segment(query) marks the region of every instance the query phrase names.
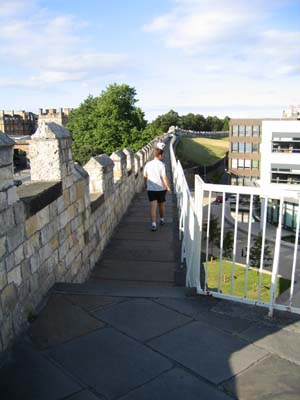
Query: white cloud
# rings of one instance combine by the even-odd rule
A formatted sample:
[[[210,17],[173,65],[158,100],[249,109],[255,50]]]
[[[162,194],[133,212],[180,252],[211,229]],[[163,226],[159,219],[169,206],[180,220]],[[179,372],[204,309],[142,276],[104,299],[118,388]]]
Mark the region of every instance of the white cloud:
[[[0,36],[2,40],[0,51],[1,60],[3,65],[13,65],[22,69],[22,73],[27,70],[26,85],[20,80],[16,79],[14,85],[34,87],[40,88],[45,86],[84,79],[92,74],[96,77],[100,77],[128,64],[128,57],[120,53],[110,53],[91,48],[88,39],[84,35],[83,28],[87,26],[86,22],[69,15],[53,15],[46,9],[37,9],[31,15],[30,10],[24,10],[23,15],[19,15],[18,1],[6,2],[0,6]],[[0,85],[10,85],[10,80],[1,80]],[[25,12],[29,13],[24,18]]]

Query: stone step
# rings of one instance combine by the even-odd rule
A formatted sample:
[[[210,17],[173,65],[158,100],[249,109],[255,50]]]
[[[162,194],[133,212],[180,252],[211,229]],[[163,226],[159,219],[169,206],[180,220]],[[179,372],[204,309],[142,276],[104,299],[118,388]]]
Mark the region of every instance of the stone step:
[[[158,226],[158,230],[155,232],[150,231],[150,223],[147,224],[143,223],[138,223],[138,224],[130,222],[125,222],[121,225],[120,225],[114,236],[114,240],[137,240],[152,241],[173,242],[175,234],[172,224],[166,224],[163,226]]]
[[[174,248],[173,243],[168,242],[164,243],[156,241],[146,241],[140,240],[130,241],[130,245],[127,241],[119,240],[113,241],[108,245],[107,250],[105,250],[101,259],[107,259],[126,260],[124,261],[133,260],[171,262],[178,260],[178,253]],[[157,232],[153,232],[154,236]]]
[[[121,287],[116,283],[101,281],[101,283],[88,283],[82,284],[60,283],[55,284],[51,289],[51,293],[74,294],[97,295],[101,296],[122,297],[147,298],[179,298],[183,299],[193,294],[191,290],[184,287],[157,287],[153,286],[147,287],[134,286],[128,287]]]
[[[92,273],[92,278],[112,279],[132,281],[166,282],[172,283],[174,280],[174,271],[178,266],[176,262],[166,263],[146,261],[120,261],[104,259],[102,262],[97,263]]]

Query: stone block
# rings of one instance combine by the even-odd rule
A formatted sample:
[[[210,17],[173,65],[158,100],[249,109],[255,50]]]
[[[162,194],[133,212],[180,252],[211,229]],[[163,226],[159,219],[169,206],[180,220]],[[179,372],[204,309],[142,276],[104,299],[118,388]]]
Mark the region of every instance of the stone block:
[[[50,242],[50,246],[53,253],[56,249],[58,249],[59,245],[58,239],[58,235],[56,235]]]
[[[30,268],[30,264],[29,260],[26,259],[22,261],[21,266],[21,271],[22,279],[23,281],[27,280],[30,276],[31,275]]]
[[[24,206],[23,202],[19,201],[15,203],[14,202],[13,208],[15,223],[16,225],[23,224],[24,224],[25,220],[25,213]]]
[[[4,261],[0,261],[0,292],[7,284],[7,273],[5,268],[5,264]]]
[[[63,195],[64,209],[67,209],[70,204],[70,193],[69,189],[67,189],[63,191]]]
[[[7,234],[7,241],[8,251],[11,252],[15,250],[24,240],[25,237],[24,228],[23,226],[16,226],[8,231]]]
[[[8,146],[2,147],[1,144],[1,138],[0,140],[0,167],[8,165],[11,165],[13,162],[13,153],[12,149],[13,143],[12,145],[7,147]],[[2,131],[0,134],[3,135]]]
[[[11,205],[17,202],[18,201],[18,197],[17,193],[16,188],[17,187],[13,186],[12,187],[8,189],[7,193],[7,197],[8,205]]]
[[[39,250],[40,246],[40,237],[39,232],[37,232],[31,236],[30,239],[27,240],[24,245],[24,253],[26,258],[30,258],[33,254]]]
[[[58,254],[59,258],[60,261],[64,259],[64,258],[67,254],[69,250],[70,246],[69,244],[69,240],[68,239],[66,240],[61,244],[60,245],[58,250]]]
[[[0,213],[0,237],[7,233],[7,231],[15,225],[13,209],[12,207],[7,208],[7,209]]]
[[[40,262],[41,264],[45,261],[50,257],[52,253],[52,249],[50,243],[47,243],[47,244],[40,248],[39,253]]]
[[[76,187],[77,186],[73,185],[69,188],[70,202],[73,203],[77,200],[76,194],[77,195],[76,191]]]
[[[134,157],[134,152],[129,148],[125,148],[123,151],[126,157],[127,167],[127,171],[131,171],[133,174],[135,170]]]
[[[22,243],[19,247],[18,246],[14,252],[15,264],[16,265],[17,265],[21,263],[24,259],[24,244]]]
[[[39,226],[37,216],[36,214],[26,220],[25,225],[25,229],[27,238],[29,238],[35,233],[39,230]]]
[[[114,163],[114,168],[113,172],[114,178],[114,182],[115,182],[122,179],[126,176],[127,176],[127,165],[126,156],[123,151],[114,151],[116,152],[112,153],[110,157]]]
[[[49,206],[48,206],[44,208],[36,214],[37,218],[37,220],[39,228],[40,229],[46,225],[49,224],[50,220],[50,215]]]
[[[76,186],[77,200],[82,199],[84,196],[86,192],[87,188],[87,184],[85,180],[82,180],[78,182],[77,181]]]
[[[14,309],[17,303],[17,291],[15,286],[12,282],[3,289],[1,295],[0,293],[1,302],[4,313],[8,314],[12,312]]]
[[[44,245],[50,241],[53,237],[57,231],[57,223],[58,222],[54,221],[48,224],[41,229],[40,234],[42,245]]]
[[[61,196],[56,200],[57,210],[58,215],[62,213],[65,208],[64,202],[64,198],[65,197]]]
[[[6,238],[4,235],[1,239],[0,237],[0,259],[5,255],[6,251]]]
[[[7,192],[5,190],[4,192],[0,192],[0,212],[6,209],[8,206]]]
[[[60,230],[58,234],[58,238],[59,244],[62,244],[71,234],[71,222],[64,227],[64,228]]]
[[[37,271],[40,266],[40,260],[39,255],[40,254],[36,253],[30,258],[29,262],[30,260],[30,269],[32,274],[33,274]]]
[[[20,265],[16,267],[15,268],[8,272],[7,276],[8,282],[8,284],[12,283],[16,283],[15,284],[17,287],[21,285],[22,281],[21,271],[21,267]]]
[[[12,182],[13,178],[13,171],[12,164],[5,166],[0,167],[0,181],[3,181]]]
[[[49,206],[49,209],[50,221],[52,221],[56,218],[58,214],[57,205],[56,201],[52,202]]]

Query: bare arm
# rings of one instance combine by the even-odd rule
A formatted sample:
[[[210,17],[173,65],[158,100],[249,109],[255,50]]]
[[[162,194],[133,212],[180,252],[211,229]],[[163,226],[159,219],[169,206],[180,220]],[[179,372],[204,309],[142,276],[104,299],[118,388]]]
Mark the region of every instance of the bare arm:
[[[171,189],[168,177],[166,176],[164,176],[163,179],[164,184],[167,189],[167,191],[171,193]]]

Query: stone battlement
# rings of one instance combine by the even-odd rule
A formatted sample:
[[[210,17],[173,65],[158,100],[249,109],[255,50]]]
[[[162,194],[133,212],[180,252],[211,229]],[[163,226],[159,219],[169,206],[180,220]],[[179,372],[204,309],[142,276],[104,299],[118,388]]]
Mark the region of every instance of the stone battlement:
[[[58,110],[54,108],[42,110],[44,109],[40,108],[39,110],[38,119],[39,123],[43,121],[46,122],[54,122],[60,125],[64,126],[67,124],[70,113],[73,109],[74,108],[59,108]]]
[[[29,145],[31,164],[31,181],[16,188],[13,182],[13,150],[14,142],[4,134],[0,132],[0,333],[0,352],[6,349],[16,336],[26,327],[28,319],[34,314],[49,290],[55,282],[70,282],[79,283],[85,281],[102,253],[116,226],[126,211],[135,193],[141,191],[143,184],[143,166],[152,155],[154,140],[136,153],[128,149],[115,152],[110,156],[104,154],[91,158],[83,168],[72,160],[71,137],[69,131],[55,123],[41,122]]]

